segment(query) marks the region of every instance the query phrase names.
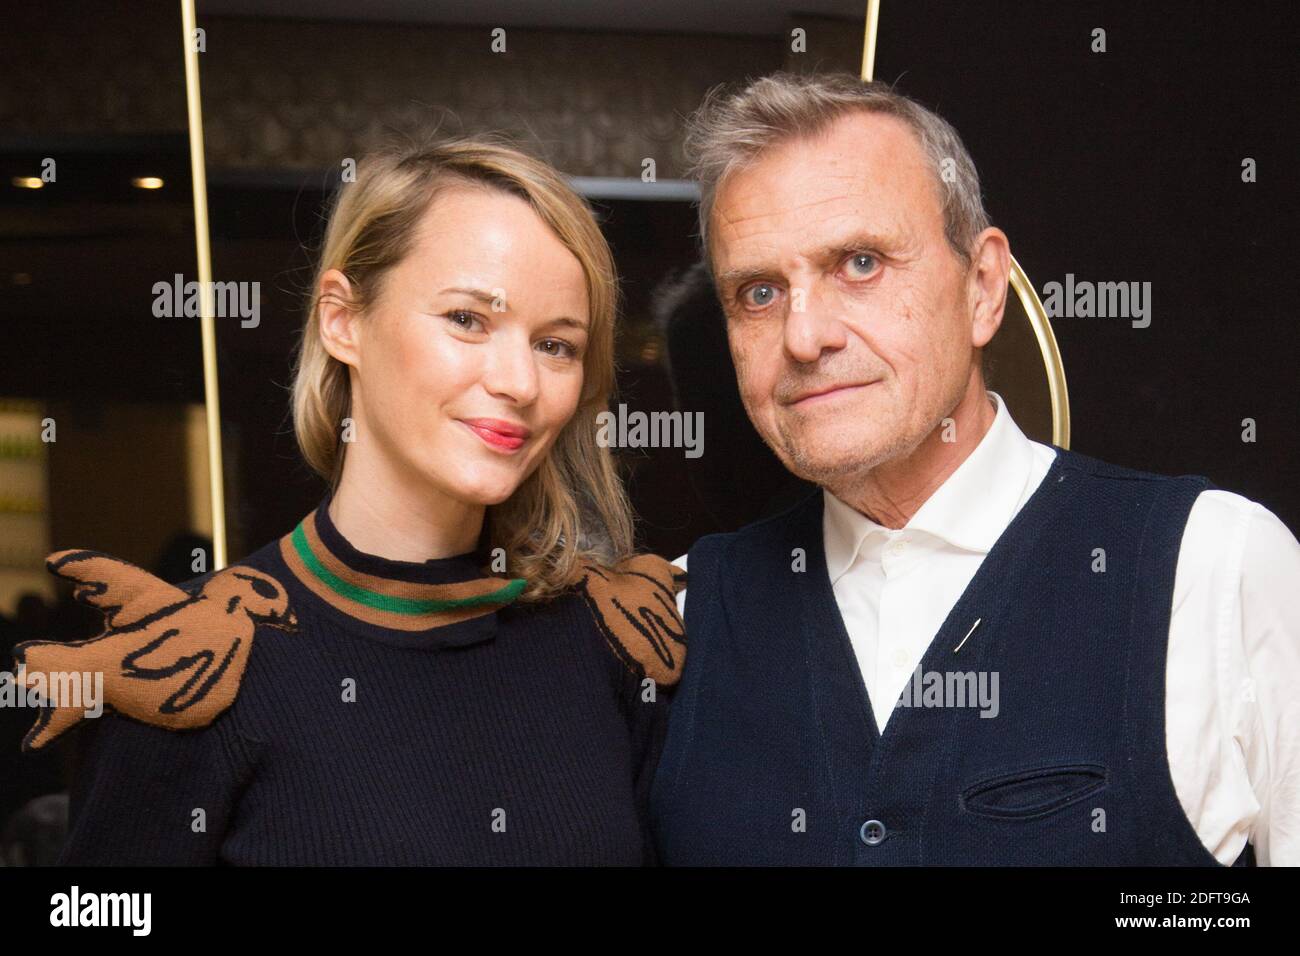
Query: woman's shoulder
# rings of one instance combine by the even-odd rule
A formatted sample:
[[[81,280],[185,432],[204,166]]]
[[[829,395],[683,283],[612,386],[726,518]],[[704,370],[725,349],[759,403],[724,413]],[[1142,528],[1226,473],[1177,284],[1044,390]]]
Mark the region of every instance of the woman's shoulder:
[[[573,590],[580,597],[593,624],[610,650],[638,680],[649,678],[659,685],[671,687],[679,681],[685,663],[686,639],[684,624],[678,610],[676,594],[685,587],[686,573],[657,554],[637,554],[612,564],[584,563],[581,576]]]
[[[19,678],[28,689],[38,689],[46,702],[22,746],[30,751],[45,747],[91,715],[79,695],[56,693],[56,689],[91,683],[102,710],[170,730],[189,730],[209,725],[235,702],[258,628],[296,628],[286,589],[269,562],[269,545],[238,563],[174,585],[128,561],[97,551],[77,549],[57,552],[46,558],[47,570],[72,586],[74,599],[103,613],[103,630],[84,641],[38,640],[16,645],[14,655]]]

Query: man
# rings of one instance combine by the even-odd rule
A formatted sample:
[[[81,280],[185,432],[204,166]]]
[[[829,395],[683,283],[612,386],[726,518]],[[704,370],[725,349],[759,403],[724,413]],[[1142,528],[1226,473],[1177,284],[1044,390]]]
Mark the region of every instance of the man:
[[[691,647],[653,790],[651,812],[667,864],[1300,864],[1300,600],[1300,543],[1267,509],[1195,477],[1170,478],[1129,470],[1026,439],[982,377],[982,351],[1001,325],[1009,273],[1008,237],[988,224],[975,167],[955,131],[943,119],[883,86],[848,77],[775,75],[729,97],[712,95],[693,119],[688,142],[701,186],[700,220],[747,414],[787,468],[821,489],[788,512],[729,534],[705,536],[690,550],[684,612]]]

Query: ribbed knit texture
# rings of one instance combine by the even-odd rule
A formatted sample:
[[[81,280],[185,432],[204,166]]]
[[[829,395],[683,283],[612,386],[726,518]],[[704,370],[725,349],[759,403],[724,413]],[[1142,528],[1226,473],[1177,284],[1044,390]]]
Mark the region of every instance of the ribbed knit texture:
[[[207,728],[177,733],[108,714],[77,731],[78,767],[72,802],[73,825],[62,864],[580,865],[653,863],[653,845],[645,825],[645,802],[665,723],[667,700],[661,687],[656,703],[641,702],[639,681],[611,652],[581,598],[571,593],[545,605],[511,605],[467,621],[416,631],[386,629],[345,613],[312,592],[286,567],[277,541],[242,561],[283,582],[300,625],[296,633],[260,627],[235,704]],[[484,578],[481,553],[423,563],[393,562],[356,552],[329,523],[322,505],[317,526],[334,557],[362,573],[420,585],[453,583]],[[206,830],[196,833],[196,809],[204,812]],[[355,702],[344,701],[347,681],[355,688]]]
[[[992,548],[923,656],[921,675],[960,673],[998,677],[997,711],[978,705],[925,707],[923,695],[896,709],[880,734],[825,568],[820,492],[785,514],[732,534],[705,537],[690,551],[686,619],[691,647],[650,802],[662,860],[669,865],[1112,865],[1217,865],[1180,807],[1168,767],[1165,733],[1165,660],[1174,577],[1182,534],[1192,503],[1210,482],[1198,477],[1169,478],[1123,469],[1061,449],[1047,476]],[[791,569],[799,548],[806,556],[806,570]],[[1097,571],[1095,549],[1105,549],[1106,571]]]

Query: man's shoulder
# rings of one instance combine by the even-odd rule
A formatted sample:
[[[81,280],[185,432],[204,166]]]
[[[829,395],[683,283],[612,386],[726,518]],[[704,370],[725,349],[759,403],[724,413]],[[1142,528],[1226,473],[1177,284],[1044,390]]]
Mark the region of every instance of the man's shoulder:
[[[1057,449],[1061,456],[1062,476],[1072,471],[1110,483],[1110,487],[1122,489],[1124,482],[1135,489],[1155,485],[1166,495],[1177,496],[1188,508],[1182,543],[1182,557],[1201,552],[1215,556],[1214,560],[1240,566],[1242,554],[1289,555],[1296,546],[1296,536],[1283,521],[1263,504],[1238,493],[1219,487],[1208,477],[1197,474],[1170,475],[1128,468],[1078,453]]]
[[[1198,496],[1189,516],[1183,543],[1183,559],[1201,564],[1221,564],[1255,575],[1270,575],[1280,567],[1300,570],[1300,544],[1287,524],[1263,504],[1225,489],[1209,488]]]
[[[819,487],[787,508],[775,514],[759,519],[730,532],[722,532],[705,535],[696,540],[687,555],[683,555],[679,561],[701,550],[725,551],[737,546],[746,547],[758,545],[764,542],[783,538],[791,528],[807,523],[809,519],[820,516],[823,492]]]
[[[1102,480],[1124,482],[1160,483],[1178,482],[1212,486],[1212,482],[1204,476],[1193,474],[1172,475],[1146,471],[1103,460],[1075,451],[1052,446],[1057,450],[1060,469],[1064,472],[1090,476]]]

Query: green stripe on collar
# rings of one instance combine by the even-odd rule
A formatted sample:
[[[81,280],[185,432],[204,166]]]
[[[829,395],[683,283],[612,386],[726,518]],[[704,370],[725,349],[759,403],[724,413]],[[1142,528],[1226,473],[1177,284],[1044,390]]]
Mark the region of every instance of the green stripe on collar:
[[[301,523],[292,531],[291,542],[306,568],[324,585],[340,596],[375,609],[403,615],[419,615],[514,602],[526,587],[526,579],[512,579],[498,590],[478,596],[456,599],[435,599],[421,600],[387,595],[344,581],[323,565],[312,551]]]

